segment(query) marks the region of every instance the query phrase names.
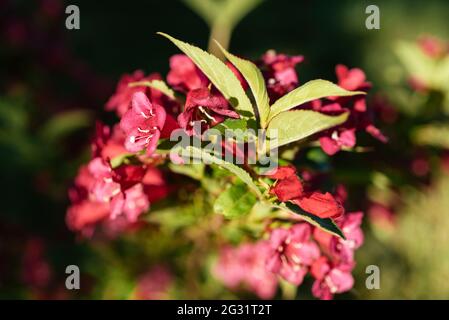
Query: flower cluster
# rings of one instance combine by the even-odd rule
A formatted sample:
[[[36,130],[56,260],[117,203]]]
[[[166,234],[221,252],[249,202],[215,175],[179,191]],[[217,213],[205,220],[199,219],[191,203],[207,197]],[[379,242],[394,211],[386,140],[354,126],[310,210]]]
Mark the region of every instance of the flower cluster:
[[[320,134],[319,142],[324,152],[329,155],[334,155],[342,149],[350,149],[356,147],[356,132],[362,130],[384,143],[388,141],[387,137],[373,124],[373,112],[367,107],[365,95],[358,95],[350,97],[329,97],[325,99],[314,100],[305,107],[322,113],[334,115],[349,112],[349,119],[343,124]],[[355,91],[366,92],[371,88],[371,84],[366,81],[366,75],[361,69],[357,68],[350,69],[344,65],[336,65],[335,71],[337,76],[339,86],[347,90]]]
[[[318,228],[305,223],[298,223],[288,228],[275,228],[269,232],[269,239],[253,243],[246,243],[234,248],[227,247],[222,249],[214,270],[215,276],[231,289],[235,289],[242,284],[263,299],[270,299],[275,295],[279,277],[296,286],[300,286],[308,273],[315,279],[312,289],[312,294],[316,297],[322,299],[332,299],[334,294],[341,293],[348,291],[353,287],[354,281],[351,272],[355,266],[354,253],[363,243],[363,235],[361,225],[363,214],[360,212],[348,213],[336,221],[346,236],[346,240],[331,235]]]

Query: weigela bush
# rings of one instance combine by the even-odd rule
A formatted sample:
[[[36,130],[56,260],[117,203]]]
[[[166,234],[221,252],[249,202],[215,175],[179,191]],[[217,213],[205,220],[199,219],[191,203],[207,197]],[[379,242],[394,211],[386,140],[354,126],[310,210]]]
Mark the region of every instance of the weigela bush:
[[[165,82],[160,74],[154,73],[147,76],[140,70],[122,77],[114,94],[106,104],[106,110],[114,111],[120,120],[114,125],[97,124],[96,134],[92,142],[92,159],[81,168],[69,193],[72,204],[68,210],[66,219],[68,227],[86,237],[108,239],[131,232],[148,230],[180,250],[176,259],[159,256],[153,259],[154,266],[141,276],[135,294],[137,298],[169,297],[168,290],[193,273],[183,272],[192,264],[199,287],[203,273],[211,274],[233,292],[248,290],[263,299],[274,298],[281,281],[299,287],[308,274],[314,279],[312,290],[314,297],[330,300],[335,294],[349,291],[355,283],[351,273],[355,265],[354,253],[363,243],[362,212],[345,212],[346,191],[343,186],[324,183],[320,170],[312,170],[287,155],[300,149],[319,145],[326,154],[333,155],[342,149],[349,150],[355,147],[357,131],[365,131],[385,143],[386,138],[373,124],[371,113],[365,101],[370,85],[361,69],[336,66],[338,85],[324,80],[312,80],[300,86],[295,67],[303,61],[303,56],[290,56],[269,51],[254,63],[231,54],[220,47],[227,59],[226,63],[196,47],[163,34],[184,53],[170,57],[170,69]],[[219,148],[209,149],[204,147],[212,131]],[[174,137],[187,136],[188,145],[179,145]],[[202,297],[221,296],[206,293]],[[229,131],[236,133],[231,138],[227,135]]]

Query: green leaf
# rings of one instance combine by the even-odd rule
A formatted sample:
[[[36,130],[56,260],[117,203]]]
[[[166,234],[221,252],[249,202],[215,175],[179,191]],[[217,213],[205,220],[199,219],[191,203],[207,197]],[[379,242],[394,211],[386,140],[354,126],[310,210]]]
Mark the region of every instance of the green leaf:
[[[211,128],[220,131],[221,133],[225,133],[225,130],[242,130],[242,131],[246,130],[248,125],[246,119],[233,119],[229,118],[214,127]]]
[[[267,134],[268,138],[271,139],[269,147],[271,149],[296,141],[306,138],[316,133],[330,128],[343,123],[347,120],[348,114],[347,112],[337,116],[330,116],[318,112],[307,110],[295,110],[282,113],[273,118],[268,127]]]
[[[256,65],[251,62],[247,60],[242,59],[232,54],[227,51],[216,41],[215,41],[225,56],[241,73],[249,85],[255,100],[258,112],[261,127],[265,128],[266,126],[270,110],[268,93],[265,85],[265,81],[261,72]]]
[[[75,110],[61,113],[57,115],[52,118],[45,124],[41,130],[41,136],[44,140],[49,141],[54,141],[67,135],[77,130],[87,127],[91,124],[92,119],[92,115],[89,111],[83,110]]]
[[[252,105],[248,97],[245,93],[239,81],[232,71],[221,61],[217,58],[199,48],[176,39],[164,33],[157,32],[171,41],[192,60],[231,104],[242,116],[250,117],[254,116]]]
[[[188,176],[196,180],[200,180],[203,178],[204,174],[204,164],[200,163],[201,164],[186,164],[178,165],[170,162],[169,166],[170,170],[176,173]]]
[[[286,111],[303,104],[314,100],[331,96],[350,96],[363,94],[367,93],[360,91],[348,91],[331,82],[325,80],[317,79],[308,82],[285,95],[277,100],[271,107],[269,121],[282,112]]]
[[[235,140],[240,142],[247,141],[251,138],[255,139],[255,131],[249,130],[248,131],[248,127],[252,127],[251,126],[246,119],[226,119],[225,121],[215,126],[210,129],[212,134],[216,129],[220,134],[225,135],[227,130],[232,131],[232,136]]]
[[[252,193],[248,192],[247,186],[243,184],[236,184],[228,188],[223,192],[220,195],[216,200],[214,204],[214,210],[215,212],[223,215],[228,218],[235,218],[243,216],[248,214],[257,201],[256,196]]]
[[[419,127],[412,132],[412,138],[417,144],[422,145],[428,145],[441,148],[445,148],[445,149],[449,148],[449,124],[433,124],[431,125],[427,125]]]
[[[332,219],[328,218],[323,219],[309,213],[303,210],[298,206],[290,202],[286,202],[279,205],[275,205],[276,208],[278,208],[289,211],[300,216],[303,219],[313,225],[325,231],[343,239],[346,239],[343,233],[339,227],[335,223]]]
[[[260,197],[261,193],[259,189],[249,174],[244,170],[236,165],[232,164],[206,152],[207,151],[190,146],[185,148],[188,154],[189,154],[194,158],[204,160],[208,162],[213,163],[231,172],[237,176],[241,180],[253,191]]]
[[[131,160],[136,160],[136,155],[132,153],[123,153],[125,154],[121,154],[111,159],[110,162],[112,168],[116,168],[126,163],[128,164],[134,162]]]
[[[144,86],[152,88],[157,90],[161,92],[173,100],[177,100],[176,94],[164,81],[160,80],[153,80],[151,81],[142,81],[129,83],[130,88],[131,87],[140,86]]]

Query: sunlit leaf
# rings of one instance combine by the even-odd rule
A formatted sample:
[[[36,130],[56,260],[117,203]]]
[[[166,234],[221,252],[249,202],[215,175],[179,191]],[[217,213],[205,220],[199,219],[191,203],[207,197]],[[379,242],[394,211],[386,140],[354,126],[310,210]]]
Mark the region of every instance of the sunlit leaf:
[[[251,102],[245,93],[239,81],[232,71],[221,61],[217,58],[199,48],[176,39],[164,33],[159,32],[159,34],[165,37],[171,41],[193,61],[198,67],[209,79],[214,85],[241,115],[250,117],[254,115]]]
[[[194,158],[209,162],[209,163],[213,163],[231,172],[237,176],[241,180],[253,191],[259,196],[261,196],[261,192],[251,177],[248,172],[237,166],[229,162],[222,160],[222,159],[210,154],[204,150],[200,149],[190,146],[186,147],[186,152]]]
[[[231,186],[221,193],[214,203],[214,210],[215,212],[223,215],[228,218],[234,218],[243,216],[249,213],[251,209],[256,203],[257,199],[253,193],[249,192],[246,185],[242,184],[237,184]]]
[[[290,202],[286,202],[274,207],[285,210],[298,215],[303,219],[313,225],[327,232],[343,239],[346,239],[343,233],[340,229],[335,223],[332,219],[328,218],[323,219],[318,217],[303,210],[298,206]]]

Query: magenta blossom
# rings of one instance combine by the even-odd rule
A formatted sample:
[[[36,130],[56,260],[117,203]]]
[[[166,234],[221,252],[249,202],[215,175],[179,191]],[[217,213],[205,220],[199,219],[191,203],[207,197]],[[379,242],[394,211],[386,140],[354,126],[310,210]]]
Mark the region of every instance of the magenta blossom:
[[[207,130],[210,126],[214,126],[224,121],[226,117],[235,118],[239,118],[239,114],[232,110],[231,110],[228,102],[221,94],[213,92],[206,88],[191,90],[187,96],[184,112],[181,113],[178,117],[178,123],[188,134],[192,135],[195,122],[198,121],[201,123],[201,130]]]
[[[320,145],[324,152],[329,155],[334,155],[344,147],[349,148],[353,148],[356,144],[355,128],[345,129],[338,131],[334,131],[331,136],[324,136],[319,139]]]
[[[278,54],[274,51],[270,50],[262,56],[261,61],[257,64],[261,67],[265,79],[267,83],[267,89],[272,103],[282,96],[296,88],[298,85],[298,79],[295,67],[296,65],[304,60],[304,56],[290,56],[283,54]]]
[[[241,285],[254,292],[259,297],[263,299],[271,299],[275,295],[278,281],[275,275],[266,268],[266,261],[271,253],[270,244],[266,241],[260,241],[256,243],[247,243],[235,248],[229,247],[225,247],[221,250],[219,258],[213,270],[214,275],[224,283],[229,289],[236,289]]]
[[[185,55],[181,54],[175,54],[170,59],[170,70],[167,76],[167,82],[175,89],[186,93],[191,90],[208,87],[209,81],[205,75],[201,71],[191,60],[190,58]]]
[[[117,156],[127,153],[127,151],[124,146],[125,136],[119,125],[115,125],[112,129],[108,126],[105,125],[100,122],[96,122],[96,133],[91,144],[92,154],[93,157],[100,157],[104,159],[112,159]]]
[[[125,113],[120,122],[120,127],[126,133],[125,148],[131,152],[137,152],[146,149],[147,151],[147,155],[151,155],[157,147],[157,144],[166,120],[166,113],[163,107],[156,104],[152,104],[145,94],[141,92],[136,92],[132,98],[132,107]]]
[[[350,271],[345,265],[333,265],[326,257],[322,256],[314,262],[311,268],[311,272],[314,278],[316,279],[312,287],[312,294],[316,297],[323,300],[331,300],[334,294],[348,291],[354,286],[354,280]]]
[[[289,229],[281,228],[275,229],[271,232],[270,239],[271,252],[270,257],[267,261],[267,268],[273,272],[278,274],[291,283],[297,285],[301,284],[308,270],[308,266],[312,264],[314,260],[318,258],[320,254],[319,248],[315,243],[311,241],[311,226],[305,223],[298,223]]]

